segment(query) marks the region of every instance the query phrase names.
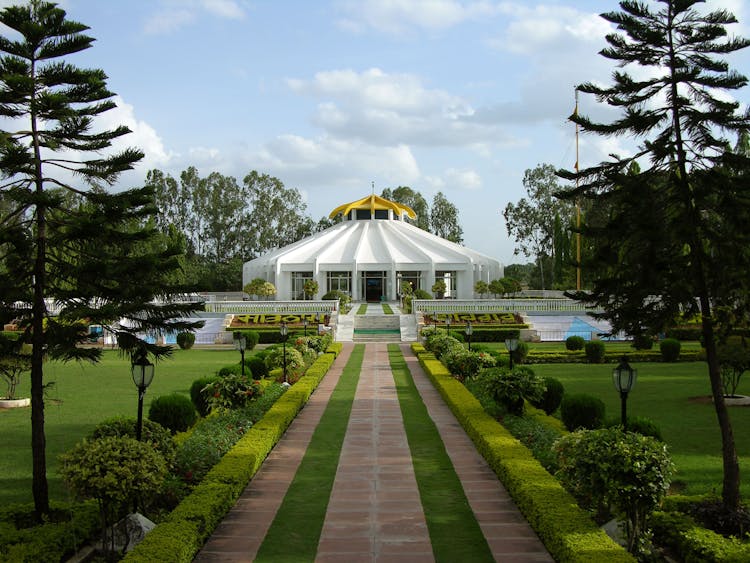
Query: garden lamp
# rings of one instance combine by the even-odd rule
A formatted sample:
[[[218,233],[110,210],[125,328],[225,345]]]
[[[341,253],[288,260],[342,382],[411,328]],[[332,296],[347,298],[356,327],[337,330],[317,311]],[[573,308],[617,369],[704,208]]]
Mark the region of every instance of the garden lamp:
[[[514,352],[518,349],[518,344],[519,342],[517,338],[510,338],[505,340],[505,346],[509,354],[509,366],[512,371],[513,368],[513,356]]]
[[[435,333],[437,329],[437,312],[435,311],[434,310],[432,314],[434,331]]]
[[[306,335],[308,324],[308,319],[306,315],[303,315],[302,323],[303,325],[304,337],[306,337]]]
[[[282,339],[283,345],[283,373],[284,383],[287,383],[287,364],[286,347],[286,343],[288,336],[288,328],[285,321],[282,321],[280,328],[280,334]]]
[[[143,401],[146,389],[152,382],[154,375],[154,364],[148,361],[147,353],[144,348],[135,354],[131,363],[131,375],[134,383],[138,390],[138,408],[136,430],[136,439],[140,442],[142,434]]]
[[[247,343],[246,337],[244,336],[240,336],[234,340],[235,348],[240,351],[241,357],[241,373],[244,378],[245,374],[245,364],[244,357],[246,349]]]
[[[451,320],[451,318],[450,314],[446,314],[446,333],[449,334],[450,332]]]
[[[619,364],[612,372],[613,382],[616,389],[620,394],[621,400],[621,422],[624,431],[627,431],[627,419],[626,406],[628,394],[633,388],[637,379],[637,370],[633,369],[627,361],[627,357],[623,356]]]
[[[465,334],[467,338],[468,344],[468,350],[471,351],[471,337],[473,333],[473,328],[471,322],[472,321],[467,321],[467,324],[465,328]]]

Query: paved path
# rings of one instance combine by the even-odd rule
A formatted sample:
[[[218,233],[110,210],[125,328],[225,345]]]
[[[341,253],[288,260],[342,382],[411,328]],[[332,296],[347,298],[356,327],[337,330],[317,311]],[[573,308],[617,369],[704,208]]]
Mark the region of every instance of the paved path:
[[[320,539],[316,562],[429,562],[434,561],[385,344],[367,344],[359,382]],[[227,562],[249,562],[253,560],[295,473],[309,441],[353,348],[348,342],[334,365],[241,496],[236,505],[217,528],[195,560],[204,563]],[[496,560],[506,562],[553,561],[546,550],[426,377],[407,344],[401,349],[430,416],[437,426],[472,508]]]

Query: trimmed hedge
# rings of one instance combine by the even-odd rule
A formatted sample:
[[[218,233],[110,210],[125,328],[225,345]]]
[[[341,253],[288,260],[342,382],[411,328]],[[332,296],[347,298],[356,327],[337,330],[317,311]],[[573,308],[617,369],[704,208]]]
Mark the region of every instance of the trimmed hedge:
[[[529,364],[576,363],[587,363],[585,353],[581,351],[558,351],[536,350],[532,348],[529,352],[524,363]],[[636,351],[627,351],[628,362],[663,362],[662,353],[657,350],[638,350]],[[689,351],[681,351],[679,357],[678,361],[685,362],[701,361],[705,359],[701,350],[691,350]],[[604,357],[604,363],[619,363],[621,355],[615,354],[611,354]]]
[[[563,562],[635,562],[634,558],[596,526],[587,513],[578,506],[575,500],[554,477],[549,474],[524,446],[496,421],[487,414],[473,395],[459,382],[453,378],[445,367],[430,353],[426,353],[423,346],[415,343],[412,348],[425,371],[451,410],[473,441],[478,451],[484,457],[503,483],[523,514],[540,537],[555,560]]]
[[[164,522],[156,526],[123,560],[127,562],[168,562],[189,563],[212,532],[233,505],[270,452],[307,401],[324,376],[343,347],[341,343],[335,343],[310,366],[306,372],[237,443],[207,474],[198,486],[167,516]]]

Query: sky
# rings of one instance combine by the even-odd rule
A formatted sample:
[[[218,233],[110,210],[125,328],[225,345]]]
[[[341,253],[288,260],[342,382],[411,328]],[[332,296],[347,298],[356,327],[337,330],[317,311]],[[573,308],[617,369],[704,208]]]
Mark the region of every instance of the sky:
[[[613,28],[597,14],[618,9],[618,2],[607,0],[182,0],[62,0],[69,18],[89,26],[94,46],[67,59],[74,65],[104,69],[119,107],[104,114],[101,125],[127,124],[133,131],[124,142],[146,152],[138,169],[123,175],[115,189],[141,186],[148,170],[156,168],[174,176],[194,165],[203,177],[214,171],[241,179],[252,170],[269,174],[302,193],[309,213],[316,221],[339,205],[388,188],[406,185],[422,193],[429,202],[439,190],[457,206],[466,246],[507,263],[531,261],[522,255],[514,256],[515,242],[508,236],[501,210],[524,197],[523,172],[543,163],[572,170],[576,153],[575,128],[567,119],[575,107],[574,86],[587,81],[609,84],[613,64],[598,54]],[[579,136],[580,167],[604,161],[610,153],[628,154],[629,140]],[[745,0],[709,0],[705,9],[727,8],[740,20],[729,31],[750,37],[750,4]],[[580,95],[579,112],[608,120],[617,115],[588,95]],[[750,75],[750,48],[729,58],[734,69]],[[735,93],[741,102],[750,102],[750,89]]]

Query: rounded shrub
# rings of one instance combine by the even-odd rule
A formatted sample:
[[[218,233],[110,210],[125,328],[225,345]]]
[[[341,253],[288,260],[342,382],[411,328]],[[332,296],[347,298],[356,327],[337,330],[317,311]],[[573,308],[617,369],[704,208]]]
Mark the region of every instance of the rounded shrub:
[[[634,335],[632,345],[636,350],[652,350],[654,342],[652,336],[644,334]]]
[[[253,356],[245,361],[246,366],[251,371],[253,379],[257,380],[266,378],[269,374],[269,370],[265,362],[262,357]]]
[[[654,438],[660,441],[663,441],[661,431],[654,421],[646,417],[631,417],[627,416],[627,428],[628,432],[633,432]],[[609,428],[621,426],[621,420],[618,418],[608,420],[605,426]]]
[[[414,299],[433,299],[433,295],[428,292],[422,289],[418,289],[414,290],[413,295]]]
[[[191,349],[195,342],[195,334],[191,332],[181,332],[177,334],[176,339],[177,345],[182,349]]]
[[[603,342],[598,340],[593,340],[586,343],[584,348],[587,361],[590,363],[603,363],[605,356],[605,346]]]
[[[565,342],[566,349],[570,351],[575,351],[583,349],[585,344],[585,340],[582,336],[576,335],[572,335],[567,338]]]
[[[564,394],[564,388],[562,383],[557,379],[550,377],[544,377],[543,380],[546,388],[541,397],[537,400],[530,401],[533,406],[542,410],[548,415],[554,412],[561,404]]]
[[[162,456],[170,468],[174,462],[176,453],[176,445],[169,430],[157,422],[147,419],[143,419],[142,424],[141,442],[151,444]],[[89,437],[91,440],[107,437],[126,437],[135,438],[137,421],[135,418],[123,417],[114,417],[100,422],[93,430]]]
[[[516,350],[512,352],[514,364],[523,364],[528,356],[529,347],[527,342],[523,341],[519,341]]]
[[[503,406],[511,414],[522,416],[524,411],[524,400],[534,401],[540,398],[544,390],[543,379],[535,374],[529,367],[521,366],[511,370],[504,368],[490,368],[482,371],[480,375],[480,384],[488,395],[497,403]]]
[[[210,404],[210,398],[204,390],[209,385],[213,383],[219,379],[219,376],[208,376],[195,380],[190,387],[190,398],[196,410],[201,417],[204,417],[208,415],[211,409]]]
[[[586,394],[574,394],[564,396],[560,406],[560,412],[562,420],[568,430],[573,431],[581,428],[588,429],[597,429],[602,427],[605,419],[605,405],[603,401],[597,397]]]
[[[195,422],[197,418],[196,410],[190,398],[185,395],[178,393],[160,396],[154,399],[150,406],[148,418],[153,421],[157,422],[174,433],[184,431],[191,427]]]
[[[676,362],[679,358],[681,347],[680,341],[673,338],[668,338],[660,341],[660,350],[663,362]]]

